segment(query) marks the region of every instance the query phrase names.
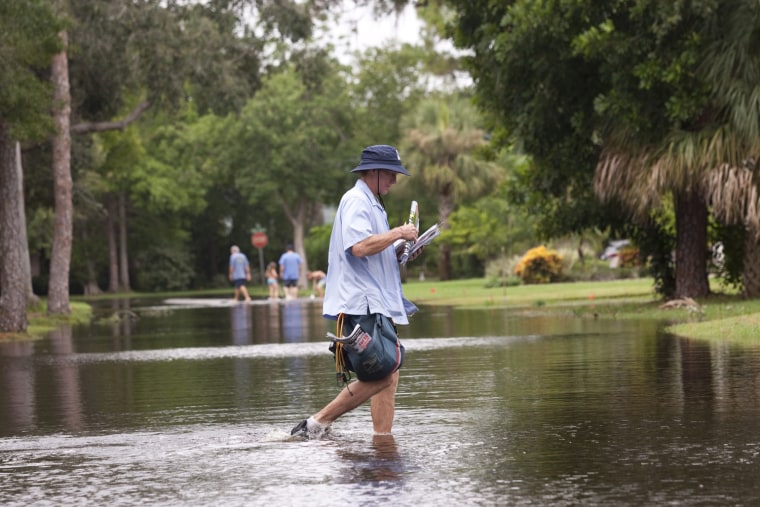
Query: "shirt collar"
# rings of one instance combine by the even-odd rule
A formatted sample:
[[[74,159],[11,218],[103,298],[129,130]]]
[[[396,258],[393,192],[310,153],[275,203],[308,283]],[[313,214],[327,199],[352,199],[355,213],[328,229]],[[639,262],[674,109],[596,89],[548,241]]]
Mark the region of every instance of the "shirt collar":
[[[355,188],[356,188],[364,193],[373,205],[376,205],[382,208],[382,204],[378,200],[377,195],[373,194],[370,188],[362,178],[359,178],[355,184]]]

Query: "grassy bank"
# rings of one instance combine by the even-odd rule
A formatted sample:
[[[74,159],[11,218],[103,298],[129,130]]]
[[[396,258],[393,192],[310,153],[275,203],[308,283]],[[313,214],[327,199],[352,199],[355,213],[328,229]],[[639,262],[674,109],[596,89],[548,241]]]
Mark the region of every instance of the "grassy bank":
[[[31,340],[39,339],[49,332],[64,325],[70,325],[90,322],[92,318],[92,311],[91,306],[83,302],[71,301],[70,304],[71,315],[59,315],[53,316],[47,315],[46,301],[42,300],[38,305],[27,310],[27,329],[26,333],[0,333],[0,341],[8,341]]]
[[[663,306],[663,300],[654,292],[652,279],[642,279],[536,285],[525,285],[503,288],[487,288],[484,279],[463,280],[447,282],[409,282],[403,287],[407,298],[419,304],[465,307],[501,307],[518,312],[544,312],[550,314],[565,314],[583,318],[642,318],[664,320],[672,323],[667,330],[675,334],[691,338],[760,344],[760,300],[746,300],[735,294],[720,293],[722,288],[716,285],[711,288],[715,294],[697,301],[695,305],[679,305]]]

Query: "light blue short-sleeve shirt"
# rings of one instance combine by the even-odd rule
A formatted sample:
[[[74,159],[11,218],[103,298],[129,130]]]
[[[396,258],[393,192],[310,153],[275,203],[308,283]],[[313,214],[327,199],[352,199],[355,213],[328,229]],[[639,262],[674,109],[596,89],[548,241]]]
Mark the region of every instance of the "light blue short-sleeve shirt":
[[[281,254],[278,263],[284,269],[281,276],[283,280],[297,280],[300,275],[300,266],[302,263],[301,257],[297,253],[290,251]]]
[[[249,262],[246,256],[242,252],[237,252],[230,256],[229,264],[232,268],[232,280],[246,279],[246,269],[249,265]]]
[[[340,313],[356,315],[379,313],[391,318],[395,324],[408,325],[408,317],[418,309],[403,298],[398,261],[392,245],[377,254],[364,257],[356,257],[351,254],[351,247],[372,235],[386,232],[390,229],[385,211],[364,181],[359,178],[354,187],[345,193],[340,202],[332,229],[329,248],[325,298],[323,304],[323,316],[330,319],[336,319]]]

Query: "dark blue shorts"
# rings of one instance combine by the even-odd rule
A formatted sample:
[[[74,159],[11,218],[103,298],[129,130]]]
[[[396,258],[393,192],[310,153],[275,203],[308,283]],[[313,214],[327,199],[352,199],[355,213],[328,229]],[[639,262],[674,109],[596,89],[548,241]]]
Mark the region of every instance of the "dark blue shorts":
[[[242,278],[244,279],[237,279],[233,280],[234,286],[237,290],[238,289],[246,284],[246,279]]]
[[[298,279],[284,279],[283,281],[283,285],[286,287],[296,287],[298,283]]]

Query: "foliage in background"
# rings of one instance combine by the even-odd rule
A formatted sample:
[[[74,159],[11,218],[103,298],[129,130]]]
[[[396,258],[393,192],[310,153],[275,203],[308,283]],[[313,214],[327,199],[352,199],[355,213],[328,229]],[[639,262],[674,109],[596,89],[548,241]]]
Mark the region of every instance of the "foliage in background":
[[[246,104],[239,117],[229,123],[226,138],[227,151],[221,161],[229,171],[233,171],[235,186],[247,197],[249,204],[265,199],[277,208],[277,212],[287,217],[290,224],[295,251],[304,257],[304,263],[308,267],[308,257],[304,250],[304,238],[310,226],[321,224],[320,207],[342,189],[340,184],[346,177],[346,161],[349,155],[358,151],[351,133],[355,121],[353,111],[345,107],[349,101],[347,85],[334,62],[324,59],[325,66],[315,74],[303,74],[288,65],[282,71],[265,79],[262,89]],[[317,63],[327,56],[319,53],[311,56]]]
[[[490,122],[492,139],[496,146],[513,146],[517,151],[530,155],[529,169],[515,174],[510,199],[536,218],[539,231],[544,239],[580,232],[590,227],[606,228],[617,220],[620,210],[600,205],[594,194],[593,172],[600,150],[593,142],[595,129],[592,97],[603,83],[596,81],[593,67],[573,56],[564,38],[580,21],[577,17],[563,18],[560,4],[551,9],[539,3],[513,2],[493,3],[488,1],[450,0],[445,3],[455,8],[458,15],[452,19],[449,28],[457,46],[473,52],[465,59],[476,83],[476,102]],[[542,27],[538,35],[530,31],[538,26]]]
[[[318,270],[327,271],[329,244],[332,227],[332,224],[322,224],[324,225],[315,226],[311,228],[306,238],[304,247],[307,255],[310,260],[310,270]]]
[[[15,140],[26,141],[32,139],[40,139],[49,134],[53,126],[50,114],[51,87],[46,78],[51,56],[60,50],[61,44],[57,34],[64,26],[63,21],[55,18],[48,2],[36,0],[26,2],[12,1],[0,2],[0,75],[0,120],[8,125],[10,136]]]
[[[137,275],[156,248],[164,252],[186,251],[193,266],[192,286],[206,287],[225,270],[230,244],[239,244],[256,269],[256,250],[249,245],[250,229],[257,224],[266,228],[271,242],[264,250],[265,261],[277,260],[285,243],[293,240],[295,225],[281,203],[294,203],[306,195],[312,204],[303,223],[305,255],[314,262],[310,269],[325,269],[329,225],[321,226],[323,206],[333,206],[355,179],[348,171],[356,163],[362,146],[379,142],[400,145],[402,159],[414,176],[396,186],[386,200],[390,226],[404,222],[411,198],[420,201],[423,229],[437,221],[438,198],[423,166],[403,145],[409,126],[399,120],[420,114],[422,100],[431,95],[449,109],[459,108],[460,96],[430,93],[431,69],[446,77],[455,74],[458,63],[427,45],[371,48],[349,69],[316,48],[312,41],[292,44],[288,35],[275,42],[273,52],[261,52],[275,30],[259,41],[252,32],[236,31],[239,11],[227,8],[241,3],[211,2],[175,11],[186,24],[182,34],[173,27],[164,34],[137,33],[127,42],[129,22],[147,22],[142,14],[129,11],[130,18],[109,18],[117,1],[98,4],[85,2],[76,7],[82,32],[92,23],[103,23],[89,34],[77,32],[84,47],[73,63],[81,118],[104,120],[120,117],[148,95],[157,100],[135,129],[93,136],[75,146],[77,219],[72,275],[80,288],[92,274],[103,285],[107,276],[107,248],[97,231],[103,226],[103,208],[112,198],[111,189],[129,190],[129,242],[136,285],[147,279]],[[495,107],[476,126],[488,126],[482,137],[491,144],[477,149],[473,157],[507,169],[504,185],[488,184],[480,197],[459,194],[447,221],[451,227],[407,271],[408,277],[432,276],[441,247],[451,247],[451,277],[481,276],[505,262],[541,241],[554,242],[571,230],[580,236],[592,225],[617,237],[633,236],[633,226],[625,225],[618,206],[600,207],[593,197],[589,169],[598,151],[584,144],[593,136],[588,113],[578,102],[586,85],[582,69],[563,65],[556,73],[568,72],[562,97],[549,97],[557,75],[525,95],[531,113],[513,118],[515,125],[526,126],[532,138],[514,138]],[[37,150],[30,194],[36,205],[28,214],[40,226],[48,219],[51,202],[44,150]],[[269,10],[263,23],[293,22],[285,34],[308,34],[303,11],[287,2],[279,7],[264,1]],[[559,47],[559,41],[551,38],[548,45],[525,46],[509,58],[538,57],[517,62],[526,69],[540,68]],[[132,84],[144,76],[178,93],[176,103]],[[107,86],[132,65],[139,71],[124,84],[129,92],[106,98]],[[431,17],[439,28],[458,18],[451,9],[422,10],[422,17]],[[114,62],[113,75],[82,75],[92,65],[106,66],[123,51],[135,60]],[[193,66],[190,73],[161,77],[173,59]],[[204,62],[234,42],[232,61]],[[33,236],[45,266],[45,234],[36,224]],[[461,180],[466,190],[474,189],[479,179],[469,175]],[[575,276],[594,276],[596,265],[588,263]],[[500,105],[504,97],[498,94],[479,104]],[[171,22],[174,14],[162,13],[152,21]],[[149,55],[156,53],[163,57],[151,69]],[[481,71],[497,78],[498,66]],[[538,150],[538,156],[527,157],[528,147]],[[431,122],[431,132],[444,124],[440,121]],[[557,26],[550,35],[558,35],[564,28]]]
[[[185,249],[157,246],[140,252],[136,261],[136,282],[142,291],[150,292],[171,291],[184,289],[191,286],[194,275],[192,256]]]
[[[403,119],[404,137],[401,146],[407,164],[416,169],[416,176],[402,183],[418,190],[433,193],[437,196],[437,221],[443,232],[450,228],[449,217],[459,206],[489,193],[503,178],[503,167],[482,157],[479,153],[487,143],[482,117],[473,106],[467,96],[452,95],[427,98],[420,103],[413,113]],[[452,278],[451,246],[443,238],[439,243],[439,253],[438,276],[444,280]]]
[[[463,204],[451,214],[449,221],[451,228],[443,233],[443,239],[451,243],[453,256],[472,255],[484,265],[490,259],[505,255],[510,256],[522,253],[538,242],[539,236],[537,232],[537,218],[530,215],[525,207],[513,204],[508,198],[512,184],[521,172],[527,168],[529,162],[525,156],[515,154],[510,150],[504,150],[497,155],[493,155],[497,164],[504,168],[504,181],[493,188],[489,194],[470,204]]]
[[[743,224],[726,225],[712,222],[710,230],[713,248],[721,244],[722,259],[715,256],[716,251],[711,251],[711,262],[713,271],[727,290],[738,291],[743,291],[742,280],[744,257],[745,239],[747,232]]]
[[[425,74],[421,61],[426,53],[419,48],[408,45],[404,45],[397,50],[381,48],[370,48],[358,57],[357,67],[351,72],[351,80],[355,82],[350,88],[351,101],[349,106],[354,110],[358,120],[352,133],[360,147],[377,144],[388,144],[397,146],[402,137],[401,118],[413,111],[417,104],[426,94],[424,78]],[[402,161],[406,158],[402,152]]]
[[[550,2],[467,0],[449,0],[458,12],[450,26],[457,46],[473,51],[468,60],[476,83],[478,103],[492,114],[496,141],[504,145],[514,143],[531,156],[533,166],[524,183],[525,202],[541,218],[548,238],[594,226],[604,229],[622,215],[623,207],[600,206],[592,188],[603,178],[607,193],[633,197],[625,201],[652,202],[667,192],[681,192],[673,202],[680,219],[676,291],[702,293],[707,287],[704,265],[703,223],[694,220],[704,208],[699,183],[704,172],[726,164],[731,168],[750,158],[756,159],[759,136],[757,32],[758,3],[730,0],[699,2],[608,2],[565,0]],[[638,234],[656,230],[644,223]],[[595,168],[607,176],[594,181]],[[597,167],[601,154],[609,164]]]
[[[629,236],[640,249],[640,254],[645,260],[649,275],[653,277],[655,291],[666,298],[672,298],[675,293],[675,261],[673,253],[675,249],[675,227],[673,214],[659,210],[651,212],[648,218],[643,223],[631,228]]]

